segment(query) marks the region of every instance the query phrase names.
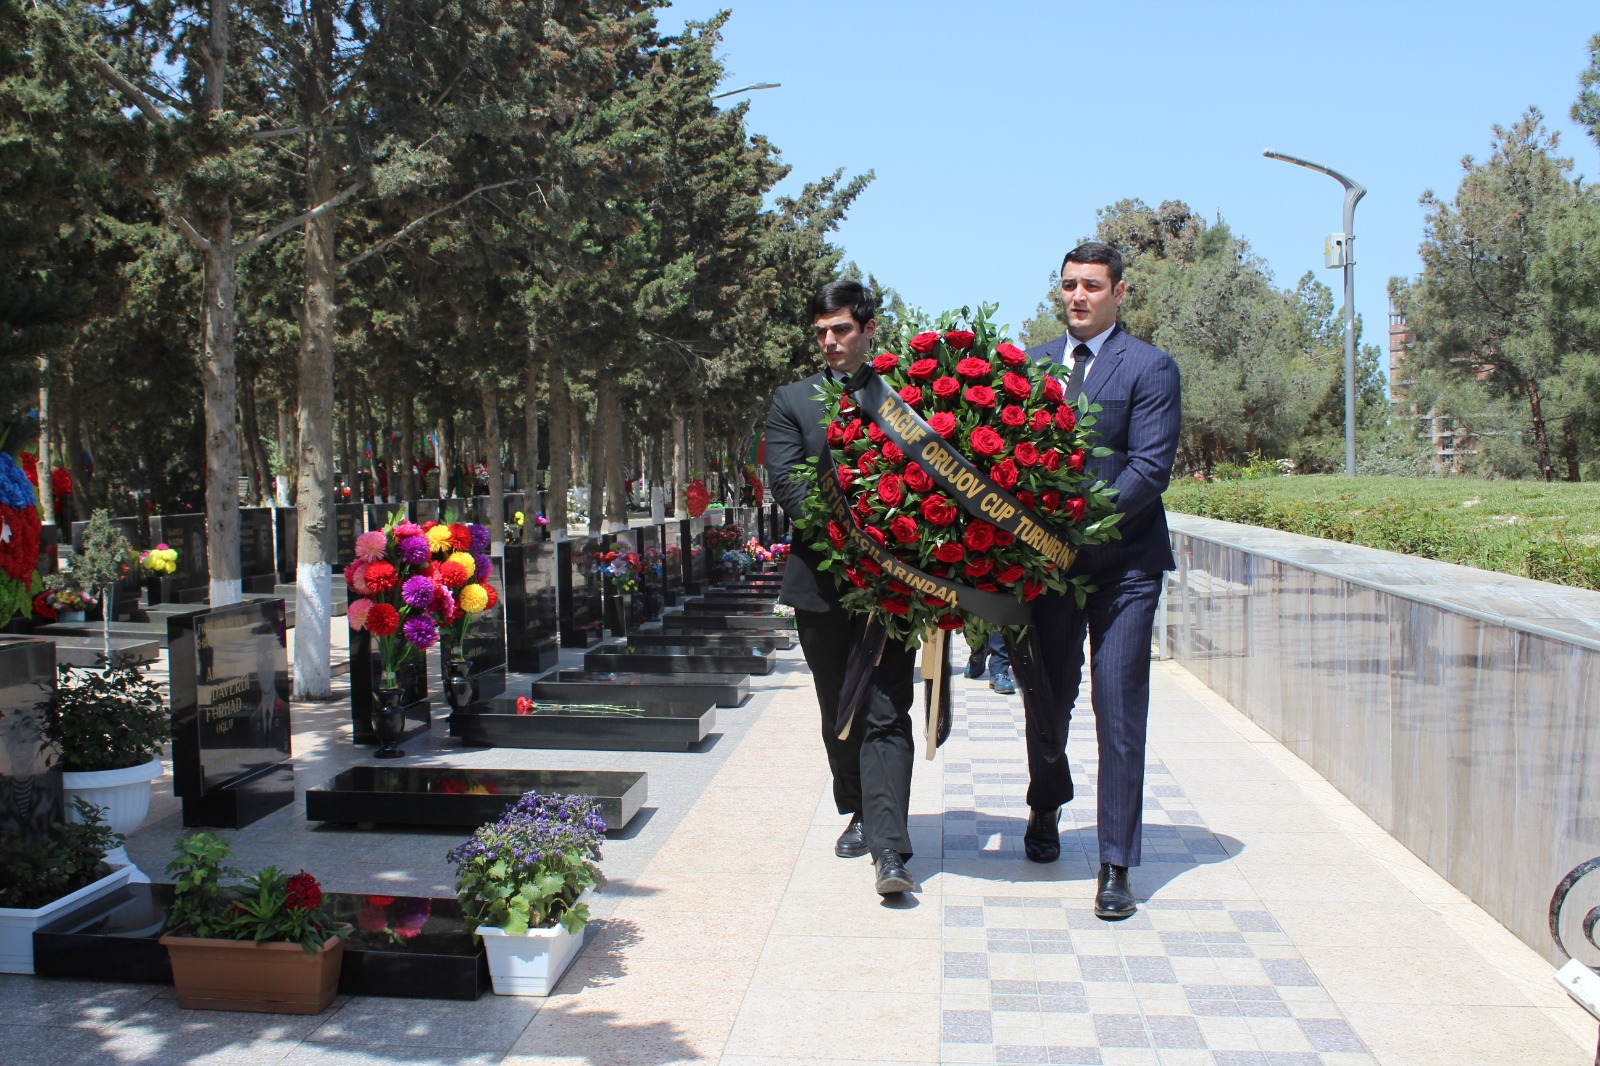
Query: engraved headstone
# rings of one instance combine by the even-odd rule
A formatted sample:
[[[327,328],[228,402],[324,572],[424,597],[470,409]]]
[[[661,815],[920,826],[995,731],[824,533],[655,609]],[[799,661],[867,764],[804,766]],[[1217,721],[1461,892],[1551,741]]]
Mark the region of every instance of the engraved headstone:
[[[355,561],[355,539],[361,533],[366,531],[364,505],[356,503],[334,505],[334,535],[335,541],[333,553],[336,567],[341,569]]]
[[[168,628],[174,793],[183,799],[183,824],[241,828],[294,800],[294,782],[290,756],[290,699],[284,601],[275,597],[168,617]]]
[[[440,501],[436,498],[425,498],[417,500],[413,508],[415,519],[419,524],[431,521],[439,521],[441,517],[441,510]]]
[[[710,582],[709,559],[705,549],[703,534],[705,526],[705,518],[682,518],[678,523],[678,538],[683,560],[683,577],[685,589],[692,594],[699,594]]]
[[[54,645],[50,640],[0,636],[0,836],[18,837],[29,843],[45,840],[53,823],[64,820],[61,773],[47,768],[46,753],[41,747],[39,730],[56,685],[56,658]]]
[[[273,508],[274,515],[277,571],[279,581],[287,585],[297,582],[298,520],[298,514],[296,508],[284,507]]]
[[[164,543],[178,552],[176,572],[146,582],[150,603],[203,603],[209,599],[209,581],[207,552],[206,516],[198,513],[158,515],[151,518],[151,544]]]
[[[112,591],[111,606],[113,621],[134,620],[139,610],[139,600],[144,587],[144,576],[137,562],[137,553],[154,544],[147,544],[138,519],[133,517],[118,517],[111,519],[112,526],[123,534],[135,554],[126,571],[116,582]],[[51,573],[57,571],[59,528],[46,523],[41,529],[40,548],[40,573]],[[74,551],[82,542],[82,536],[88,522],[72,522],[70,530]],[[43,569],[48,561],[49,569]]]
[[[273,508],[240,508],[240,571],[244,592],[270,592],[276,583],[277,564],[274,540]]]
[[[555,545],[540,542],[506,545],[504,560],[504,594],[501,601],[504,607],[507,651],[506,664],[509,670],[517,672],[542,672],[552,667],[558,659],[560,630],[556,569],[557,553]]]
[[[602,550],[602,540],[596,536],[579,540],[562,539],[556,543],[557,557],[558,605],[561,643],[565,647],[585,648],[599,641],[601,634],[602,601],[599,575],[596,570],[595,555]]]
[[[659,541],[661,545],[662,587],[664,604],[668,606],[677,604],[685,594],[683,553],[677,523],[673,522],[657,527]]]

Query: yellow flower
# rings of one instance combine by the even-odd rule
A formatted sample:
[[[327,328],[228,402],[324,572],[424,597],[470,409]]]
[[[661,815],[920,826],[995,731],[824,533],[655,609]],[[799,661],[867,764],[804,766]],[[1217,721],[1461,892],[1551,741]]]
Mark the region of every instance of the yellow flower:
[[[519,527],[525,525],[525,519],[524,512],[520,511],[516,511],[514,517],[515,524]]]
[[[469,578],[473,576],[475,572],[475,563],[471,554],[464,552],[455,552],[449,556],[447,561],[456,563],[462,566]]]
[[[462,588],[458,594],[457,603],[461,610],[468,613],[477,613],[482,611],[487,607],[488,601],[487,593],[480,584],[468,584]]]
[[[426,535],[431,553],[437,553],[448,548],[451,541],[451,532],[448,526],[441,524],[433,527],[427,531]]]

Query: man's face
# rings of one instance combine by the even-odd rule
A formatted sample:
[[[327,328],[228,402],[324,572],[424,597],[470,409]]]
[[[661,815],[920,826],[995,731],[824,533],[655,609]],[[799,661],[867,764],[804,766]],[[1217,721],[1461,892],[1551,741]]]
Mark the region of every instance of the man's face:
[[[835,373],[848,374],[854,372],[866,359],[876,327],[875,319],[869,320],[864,327],[859,327],[848,310],[840,310],[814,317],[814,332],[825,362]]]
[[[1061,284],[1061,297],[1068,321],[1068,332],[1076,340],[1085,341],[1105,332],[1115,323],[1125,290],[1125,281],[1111,282],[1108,266],[1101,264],[1069,263],[1063,265]]]

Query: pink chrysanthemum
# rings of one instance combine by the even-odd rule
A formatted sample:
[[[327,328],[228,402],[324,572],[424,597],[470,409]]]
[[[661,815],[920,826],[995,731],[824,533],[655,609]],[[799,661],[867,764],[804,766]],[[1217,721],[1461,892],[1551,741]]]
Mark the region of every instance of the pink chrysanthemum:
[[[347,620],[350,627],[353,631],[360,631],[365,627],[368,614],[374,604],[371,600],[363,598],[350,602],[347,607]]]
[[[387,546],[387,537],[382,531],[369,531],[359,535],[355,541],[355,553],[358,559],[367,562],[374,562],[384,558]]]

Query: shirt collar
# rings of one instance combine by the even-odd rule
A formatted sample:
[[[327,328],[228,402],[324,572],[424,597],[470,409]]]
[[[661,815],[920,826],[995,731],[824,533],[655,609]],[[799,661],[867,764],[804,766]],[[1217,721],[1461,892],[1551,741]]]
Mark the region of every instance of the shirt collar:
[[[1094,337],[1086,341],[1078,341],[1069,334],[1067,338],[1068,342],[1066,355],[1071,356],[1079,343],[1085,344],[1090,348],[1091,358],[1097,356],[1104,343],[1118,326],[1114,322],[1111,327]]]

